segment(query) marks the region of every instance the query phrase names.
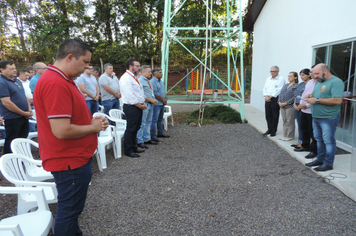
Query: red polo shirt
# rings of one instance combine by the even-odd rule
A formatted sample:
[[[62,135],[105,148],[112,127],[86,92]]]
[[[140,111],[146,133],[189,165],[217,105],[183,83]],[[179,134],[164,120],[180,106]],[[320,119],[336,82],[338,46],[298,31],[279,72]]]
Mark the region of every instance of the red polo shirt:
[[[97,147],[97,134],[94,133],[81,138],[69,139],[59,139],[54,136],[50,126],[49,119],[62,118],[70,118],[71,124],[82,125],[90,125],[92,117],[82,93],[78,89],[74,81],[66,76],[61,70],[51,65],[49,65],[47,70],[43,73],[41,77],[38,81],[35,88],[33,97],[37,121],[39,149],[40,155],[43,162],[43,168],[48,171],[57,171],[68,170],[68,165],[72,169],[78,168],[86,164],[94,152]]]

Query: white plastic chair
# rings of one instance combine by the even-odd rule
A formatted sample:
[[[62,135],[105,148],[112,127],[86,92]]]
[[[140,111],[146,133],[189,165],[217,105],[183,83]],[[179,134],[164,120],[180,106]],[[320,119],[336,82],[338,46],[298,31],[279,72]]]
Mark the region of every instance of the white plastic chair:
[[[120,158],[122,157],[121,152],[122,152],[121,145],[121,140],[124,136],[127,124],[127,121],[122,119],[122,116],[126,114],[120,110],[116,109],[112,109],[109,111],[110,119],[115,122],[116,131],[117,145],[118,149],[117,154],[118,152],[118,158]]]
[[[5,139],[1,138],[3,139],[0,139],[0,147],[4,146]],[[0,128],[1,130],[5,130],[5,127],[1,125]]]
[[[17,154],[21,154],[28,157],[32,159],[34,159],[32,154],[31,147],[32,146],[36,147],[38,150],[38,143],[35,142],[29,139],[19,138],[15,139],[11,142],[11,148],[12,152]],[[37,165],[34,165],[27,162],[28,166],[26,166],[28,180],[33,181],[41,181],[51,179],[53,179],[53,175],[49,172],[45,170]]]
[[[164,122],[164,128],[167,132],[168,128],[168,117],[172,116],[171,117],[171,122],[172,126],[174,126],[173,119],[172,109],[171,106],[165,105],[165,111],[163,116]]]
[[[46,182],[30,181],[27,176],[27,166],[32,165],[36,165],[41,166],[42,162],[30,158],[20,154],[5,154],[0,159],[0,170],[5,178],[12,183],[17,187],[34,187],[45,190],[44,191],[47,203],[57,203],[57,195],[58,195],[55,183],[53,182]],[[33,194],[25,193],[19,193],[18,196],[18,203],[17,214],[23,214],[38,206]]]
[[[36,131],[34,132],[29,132],[27,139],[31,139],[39,137],[38,136],[38,132]],[[33,114],[32,116],[33,120],[31,119],[29,119],[29,123],[37,124],[36,117],[36,113],[34,109],[32,110]]]
[[[99,105],[99,112],[104,113],[104,106],[103,105]]]
[[[98,139],[98,145],[97,149],[98,153],[97,160],[101,162],[101,168],[103,169],[107,168],[106,156],[106,152],[105,147],[110,144],[112,144],[114,153],[114,157],[117,158],[117,154],[116,137],[116,132],[115,127],[110,125],[105,131],[100,131]],[[111,118],[104,113],[100,113],[98,112],[93,114],[93,117],[103,116],[108,118],[109,119]]]
[[[122,110],[116,109],[111,109],[109,112],[109,116],[116,119],[122,119],[123,115],[125,115],[125,114]]]
[[[123,104],[122,96],[119,100],[120,104],[120,109],[123,113],[123,108],[124,102]]]
[[[0,221],[0,235],[3,236],[11,235],[20,236],[45,236],[49,234],[50,230],[53,226],[54,220],[52,214],[49,209],[48,205],[45,199],[44,193],[42,189],[29,187],[24,188],[14,187],[0,187],[0,194],[30,194],[34,196],[38,207],[36,211],[7,218]]]

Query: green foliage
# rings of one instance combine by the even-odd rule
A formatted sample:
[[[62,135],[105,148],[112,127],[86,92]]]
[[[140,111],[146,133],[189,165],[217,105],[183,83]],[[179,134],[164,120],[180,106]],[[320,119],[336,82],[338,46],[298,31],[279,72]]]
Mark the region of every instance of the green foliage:
[[[2,0],[0,4],[0,60],[7,58],[17,62],[32,63],[38,61],[42,61],[46,63],[52,63],[59,45],[65,39],[71,37],[77,37],[85,41],[95,48],[95,52],[92,57],[92,64],[99,64],[99,59],[116,64],[125,63],[127,59],[134,57],[139,59],[144,64],[150,64],[152,58],[155,64],[160,64],[162,50],[161,49],[163,34],[163,21],[165,0],[91,0]],[[206,9],[204,1],[192,0],[186,0],[183,8],[179,10],[171,23],[171,26],[187,27],[204,26],[206,21],[205,16]],[[179,44],[172,40],[170,44],[170,65],[186,68],[196,64],[197,60]],[[212,27],[219,27],[219,23],[227,18],[226,7],[226,1],[214,1],[213,11],[219,21],[214,18]],[[198,57],[204,56],[205,46],[205,41],[182,40],[183,44]],[[214,52],[214,62],[215,66],[226,65],[226,49],[222,48]],[[175,36],[205,37],[205,30],[188,31],[178,30]],[[212,37],[221,36],[226,33],[214,31]],[[213,47],[217,46],[220,42],[213,40]],[[180,4],[184,0],[177,0],[174,5]],[[236,19],[231,21],[232,25],[236,24]],[[178,94],[182,91],[178,90],[174,93]],[[178,9],[173,8],[172,12]]]
[[[236,111],[227,111],[220,113],[217,117],[217,119],[221,121],[226,124],[228,123],[231,124],[238,123],[242,123],[241,116],[239,115],[241,114]]]
[[[234,124],[235,123],[242,123],[241,117],[240,113],[230,107],[222,105],[212,105],[204,108],[204,120],[218,120],[224,123]],[[199,117],[199,109],[190,113],[190,118],[193,119],[198,119]]]

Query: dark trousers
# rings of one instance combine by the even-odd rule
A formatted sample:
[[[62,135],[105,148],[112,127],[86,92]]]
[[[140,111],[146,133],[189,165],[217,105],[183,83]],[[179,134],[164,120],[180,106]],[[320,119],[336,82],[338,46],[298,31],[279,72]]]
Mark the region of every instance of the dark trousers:
[[[73,170],[68,167],[68,170],[64,171],[50,172],[53,174],[57,189],[58,193],[58,199],[57,212],[55,220],[54,229],[54,236],[71,236],[82,235],[81,231],[78,224],[78,217],[82,212],[84,208],[87,194],[88,187],[91,180],[92,174],[91,164],[92,162],[92,158],[88,159],[88,163],[83,166]]]
[[[265,115],[269,132],[272,133],[276,133],[277,131],[278,124],[279,120],[279,114],[280,108],[277,102],[278,101],[278,97],[276,98],[272,98],[270,102],[265,102]]]
[[[302,147],[306,149],[310,149],[311,152],[316,153],[317,153],[317,142],[315,138],[314,139],[313,128],[313,120],[312,115],[307,113],[301,112],[301,121],[300,119],[301,125],[301,129],[303,134]]]
[[[6,136],[4,146],[4,154],[11,153],[11,149],[10,147],[12,140],[16,139],[17,138],[27,138],[29,131],[29,120],[24,117],[19,117],[21,118],[9,119],[5,119],[5,126]]]
[[[127,124],[126,129],[124,135],[124,150],[125,154],[129,154],[134,152],[137,148],[137,143],[136,139],[137,133],[140,128],[142,120],[142,110],[134,105],[124,104],[123,109],[124,112],[126,117]]]

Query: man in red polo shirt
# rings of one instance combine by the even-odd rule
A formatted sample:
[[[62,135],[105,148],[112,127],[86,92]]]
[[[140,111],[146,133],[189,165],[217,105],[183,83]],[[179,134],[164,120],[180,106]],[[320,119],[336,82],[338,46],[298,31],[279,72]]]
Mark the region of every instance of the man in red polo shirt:
[[[36,108],[36,114],[38,129],[38,138],[40,155],[43,161],[43,166],[45,170],[49,171],[53,174],[58,192],[58,207],[55,221],[54,232],[55,236],[64,235],[68,236],[75,235],[82,235],[78,223],[78,218],[84,207],[88,186],[91,180],[92,173],[91,168],[91,158],[97,146],[97,132],[107,129],[108,123],[107,119],[103,117],[92,118],[87,106],[84,98],[73,80],[81,74],[88,68],[93,50],[90,46],[78,39],[66,39],[59,47],[54,65],[50,65],[38,81],[34,93],[34,104]]]

